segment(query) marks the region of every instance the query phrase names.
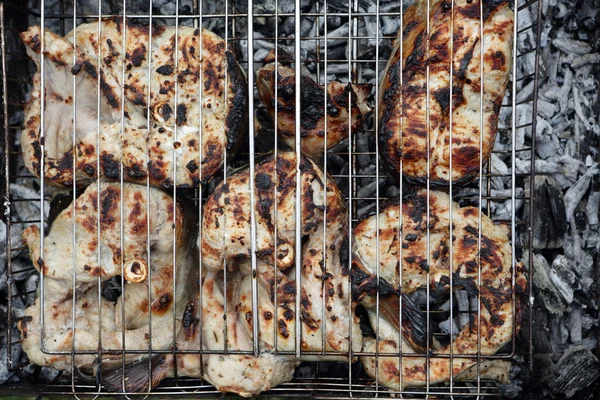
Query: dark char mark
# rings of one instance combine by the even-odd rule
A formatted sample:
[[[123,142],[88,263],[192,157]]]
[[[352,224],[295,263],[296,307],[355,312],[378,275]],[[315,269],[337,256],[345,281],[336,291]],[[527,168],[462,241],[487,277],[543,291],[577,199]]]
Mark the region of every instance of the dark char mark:
[[[173,66],[169,65],[164,65],[156,69],[156,72],[162,75],[166,75],[167,76],[172,75],[172,74],[174,70]]]
[[[231,82],[229,86],[233,91],[233,98],[231,102],[227,99],[226,100],[229,106],[226,122],[227,142],[227,147],[228,155],[234,156],[241,142],[240,138],[244,136],[244,132],[247,125],[248,96],[246,80],[240,67],[231,51],[226,51],[225,53],[227,60],[228,76]]]

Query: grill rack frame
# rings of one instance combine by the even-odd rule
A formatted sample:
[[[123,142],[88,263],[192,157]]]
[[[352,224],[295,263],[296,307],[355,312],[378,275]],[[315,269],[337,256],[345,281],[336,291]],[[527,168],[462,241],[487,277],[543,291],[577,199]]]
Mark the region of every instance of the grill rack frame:
[[[7,238],[11,233],[11,226],[20,225],[39,224],[41,220],[12,220],[11,215],[11,203],[38,201],[41,199],[19,198],[12,198],[10,188],[10,183],[18,179],[39,179],[31,175],[20,175],[12,172],[11,163],[12,157],[19,157],[21,153],[15,149],[16,137],[21,127],[17,124],[9,125],[9,118],[15,109],[23,106],[9,99],[9,82],[28,85],[28,81],[18,78],[12,78],[7,70],[7,59],[14,55],[6,51],[6,32],[12,30],[5,20],[7,9],[22,13],[26,13],[33,18],[57,19],[60,23],[62,36],[66,33],[65,22],[69,19],[93,20],[98,14],[91,13],[74,15],[66,12],[65,0],[59,0],[60,13],[38,13],[33,10],[21,7],[12,1],[0,3],[0,28],[2,56],[3,128],[4,149],[5,149],[2,193],[6,203],[2,205],[7,227]],[[533,180],[535,173],[535,135],[530,135],[532,138],[530,146],[519,149],[495,151],[491,153],[500,154],[511,153],[513,164],[517,152],[531,152],[531,174],[515,174],[513,169],[513,173],[507,176],[492,173],[489,163],[485,166],[486,172],[481,175],[487,178],[486,194],[484,194],[480,183],[479,200],[488,201],[487,214],[491,215],[489,201],[504,201],[511,200],[514,204],[515,200],[525,201],[525,206],[533,204],[534,199]],[[305,382],[297,378],[292,382],[273,389],[265,394],[280,396],[305,396],[310,395],[314,397],[336,398],[359,397],[386,396],[390,393],[381,389],[375,383],[375,389],[368,390],[374,383],[358,378],[354,378],[350,375],[346,381],[342,378],[322,378]],[[358,11],[358,0],[352,0],[348,7],[349,13],[335,12],[316,12],[270,13],[254,14],[249,18],[250,13],[228,12],[226,7],[225,13],[218,13],[206,15],[196,11],[188,15],[153,15],[157,19],[199,19],[201,24],[203,19],[215,19],[224,18],[231,26],[232,37],[227,37],[227,28],[225,37],[228,43],[234,43],[247,39],[235,35],[236,23],[241,19],[252,20],[256,18],[303,17],[327,18],[333,16],[348,17],[356,29],[359,18],[376,16],[379,25],[379,17],[386,16],[399,16],[402,12],[390,12],[386,13]],[[356,55],[359,40],[387,40],[394,39],[395,35],[378,37],[354,35],[350,32],[348,37],[335,37],[327,36],[327,40],[323,40],[324,35],[310,36],[303,36],[298,40],[287,38],[256,38],[248,42],[252,48],[252,43],[257,40],[263,40],[294,41],[299,56],[300,52],[297,44],[309,40],[317,41],[317,54],[319,54],[319,43],[325,42],[325,54],[327,47],[327,42],[331,40],[344,39],[352,42],[353,56],[347,60],[328,60],[326,56],[323,60],[311,60],[319,65],[331,62],[347,63],[349,67],[349,80],[355,83],[360,83],[357,70],[361,68],[361,64],[376,63],[385,63],[386,59],[359,59]],[[357,219],[355,202],[384,200],[385,196],[367,197],[360,197],[356,194],[359,188],[355,179],[377,179],[386,177],[379,172],[379,168],[375,174],[366,174],[362,175],[350,172],[356,169],[356,157],[363,155],[377,157],[377,152],[353,152],[352,139],[349,151],[336,152],[335,154],[351,158],[351,166],[349,174],[336,174],[332,175],[337,181],[347,179],[352,189],[350,195],[346,197],[350,210],[354,211],[350,218],[354,224]],[[529,0],[515,8],[520,11],[527,7],[537,5],[537,17],[531,26],[519,29],[515,28],[515,33],[520,34],[533,27],[536,35],[536,47],[528,52],[535,52],[535,74],[518,77],[516,81],[527,80],[533,80],[533,94],[529,99],[502,106],[511,108],[514,114],[515,107],[525,103],[531,103],[534,117],[536,115],[536,104],[539,74],[539,63],[541,11],[542,4],[541,0]],[[405,389],[400,394],[409,396],[413,395],[488,396],[497,395],[491,387],[485,386],[486,382],[477,378],[476,392],[469,386],[454,386],[455,391],[449,390],[442,385],[438,387],[433,385],[424,390],[418,389]],[[157,388],[156,394],[161,395],[171,394],[192,395],[214,396],[220,393],[210,389],[210,385],[197,384],[198,380],[186,378],[176,378],[172,381],[168,381]],[[14,271],[11,267],[11,257],[13,253],[23,251],[23,247],[12,247],[9,239],[6,246],[8,285],[7,289],[8,311],[7,315],[9,326],[14,325],[18,318],[13,317],[12,306],[13,295],[11,285],[13,281],[14,275],[27,273],[35,269]],[[106,391],[88,390],[95,386],[77,385],[73,379],[70,385],[51,385],[40,390],[38,394],[108,395],[115,394]],[[532,239],[533,213],[526,213],[522,219],[516,220],[514,208],[511,215],[513,215],[512,228],[514,235],[516,227],[523,227],[528,244],[521,249],[528,250],[529,266],[533,261],[533,253],[531,249]],[[491,194],[491,181],[492,177],[510,177],[513,186],[511,196],[495,196]],[[530,304],[528,308],[529,320],[529,333],[527,354],[530,370],[532,370],[533,355],[531,322],[532,318],[532,309]],[[512,351],[507,354],[488,356],[477,354],[478,359],[508,359],[513,360],[516,353],[515,342],[516,335],[513,331]],[[536,121],[535,117],[529,122],[520,126],[513,123],[511,135],[514,139],[514,129],[526,129],[535,132],[536,126]],[[523,179],[523,188],[526,194],[518,197],[515,193],[516,179]],[[12,338],[11,329],[7,329],[7,335],[9,346],[18,346],[21,342]],[[240,64],[247,72],[257,61],[240,60]],[[147,15],[127,14],[127,17],[152,20],[152,13]],[[8,351],[9,364],[14,371],[24,366],[13,365],[12,352]],[[529,270],[528,282],[530,295],[532,292],[532,271]],[[362,132],[372,134],[376,133],[377,128],[363,128]],[[205,196],[201,192],[193,198],[196,202],[204,200]],[[42,182],[43,200],[49,200],[44,191],[44,187]],[[528,53],[521,53],[513,58],[515,63],[517,59]],[[258,107],[251,107],[252,111],[259,109],[263,106],[257,101]],[[185,391],[181,390],[181,382],[187,383]],[[515,90],[516,84],[511,80],[510,86]],[[17,386],[27,389],[30,385],[26,384]],[[198,10],[198,2],[194,0],[194,8]],[[147,394],[142,394],[131,393],[126,395],[136,396]],[[170,351],[153,351],[153,353],[167,353]],[[317,74],[317,82],[321,83],[320,74]],[[339,387],[339,389],[328,391],[332,387]],[[345,395],[329,395],[338,392]],[[515,237],[513,234],[513,247],[514,250]],[[104,18],[112,15],[101,14]],[[252,5],[252,0],[248,0],[248,5]],[[42,209],[45,201],[40,201]],[[75,354],[85,354],[78,350]],[[527,189],[527,178],[529,178],[529,186]],[[40,0],[43,9],[44,0]],[[251,126],[250,134],[255,130]],[[29,293],[18,293],[22,296]],[[378,44],[375,52],[379,52]],[[433,314],[435,310],[427,310]],[[236,352],[229,351],[228,353],[235,354]],[[341,389],[344,385],[348,389]],[[515,38],[515,51],[517,38]],[[253,154],[252,148],[249,153]],[[212,352],[203,352],[209,354]]]

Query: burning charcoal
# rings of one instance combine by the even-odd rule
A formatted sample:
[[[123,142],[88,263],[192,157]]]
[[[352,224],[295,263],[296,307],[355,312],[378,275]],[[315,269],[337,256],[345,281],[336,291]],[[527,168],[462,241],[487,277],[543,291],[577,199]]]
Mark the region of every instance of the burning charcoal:
[[[574,58],[572,63],[571,66],[573,68],[578,68],[587,64],[593,64],[600,63],[600,53],[588,53],[590,54],[585,54],[581,56]]]
[[[549,318],[550,334],[552,343],[553,343],[555,353],[559,353],[564,350],[565,344],[567,344],[569,336],[569,331],[566,325],[566,317],[562,316],[554,315],[550,315]]]
[[[592,49],[590,45],[586,43],[581,41],[563,38],[557,38],[552,41],[553,45],[562,51],[566,53],[573,53],[578,55],[582,55],[590,53]]]
[[[549,274],[550,280],[555,286],[567,304],[572,304],[574,297],[574,291],[581,288],[578,277],[573,270],[572,265],[566,257],[559,255],[553,260],[552,267]]]
[[[534,283],[540,302],[550,313],[557,314],[561,314],[568,310],[559,291],[550,279],[549,275],[550,271],[550,267],[545,257],[539,254],[534,254],[534,273],[533,275]]]
[[[316,376],[316,364],[314,363],[305,362],[300,365],[300,366],[296,368],[295,374],[294,374],[296,378],[305,379],[314,379]]]
[[[369,151],[369,133],[359,133],[355,136],[357,137],[356,142],[356,151],[361,153],[365,153]],[[364,154],[360,154],[362,155],[357,155],[357,160],[359,167],[364,167],[370,163],[371,159],[370,155]]]
[[[3,384],[11,378],[12,374],[9,370],[8,367],[8,363],[4,362],[0,362],[0,384]],[[6,360],[8,356],[7,353],[7,346],[5,345],[0,348],[0,356],[2,360]],[[4,339],[4,343],[6,343],[5,341]]]
[[[33,304],[35,300],[36,296],[36,290],[38,286],[39,276],[38,274],[32,274],[25,282],[23,289],[24,293],[27,293],[26,298],[27,307]]]
[[[566,206],[566,213],[567,221],[570,221],[573,216],[575,209],[589,187],[592,177],[598,174],[599,171],[597,163],[593,164],[585,173],[565,194],[564,199]]]
[[[567,236],[565,240],[564,249],[565,255],[570,262],[579,278],[579,280],[582,290],[587,293],[589,291],[590,287],[594,281],[595,272],[593,256],[584,250],[583,241],[584,240],[576,233],[571,236]]]
[[[571,346],[547,375],[546,382],[550,389],[555,392],[565,394],[567,398],[571,398],[578,391],[586,387],[595,381],[600,375],[600,363],[596,356],[592,354],[589,350],[580,346]]]
[[[449,335],[452,328],[453,340],[460,331],[458,325],[455,320],[454,320],[449,317],[448,319],[443,321],[439,323],[439,327],[441,331]]]
[[[571,342],[575,344],[581,344],[582,340],[582,311],[581,306],[577,304],[573,304],[571,307],[571,311],[568,316],[569,317],[570,333]]]
[[[533,325],[531,329],[533,330],[533,345],[536,350],[536,353],[541,354],[550,354],[554,351],[550,342],[548,334],[548,319],[547,312],[537,307],[534,311]],[[523,335],[528,334],[529,327],[525,323],[522,329],[527,330],[527,332],[523,331]]]
[[[533,246],[535,249],[554,248],[560,248],[563,244],[563,240],[565,233],[567,220],[565,210],[565,204],[562,193],[556,182],[552,177],[544,176],[535,176],[535,205],[533,208],[535,223],[533,227]]]
[[[507,383],[502,383],[498,384],[498,388],[502,397],[509,398],[517,398],[523,389],[521,386],[523,382],[517,378],[520,376],[521,370],[518,366],[512,365],[510,368],[510,373],[508,378],[506,379]]]
[[[590,230],[593,231],[598,232],[598,228],[600,227],[599,217],[600,209],[600,192],[595,191],[590,194],[587,201],[586,210],[587,219],[589,226]]]

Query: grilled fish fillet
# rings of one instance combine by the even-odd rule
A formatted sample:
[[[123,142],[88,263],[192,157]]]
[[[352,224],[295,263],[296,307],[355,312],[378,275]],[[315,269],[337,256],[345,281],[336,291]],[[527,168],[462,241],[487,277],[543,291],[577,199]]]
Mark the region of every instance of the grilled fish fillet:
[[[201,376],[221,391],[237,393],[242,396],[252,396],[292,379],[294,371],[300,360],[277,352],[295,350],[295,302],[297,290],[295,278],[295,220],[296,156],[294,152],[280,152],[277,158],[269,157],[256,164],[254,179],[257,264],[258,356],[253,355],[253,324],[251,255],[250,201],[249,170],[242,170],[229,177],[214,190],[204,205],[200,242],[204,275],[201,292],[195,302],[187,305],[176,347],[183,352],[195,351],[199,353],[158,356],[103,376],[103,382],[111,388],[120,389],[122,372],[127,377],[126,388],[130,392],[148,391],[148,381],[153,386],[169,376]],[[346,359],[352,337],[352,351],[360,350],[362,336],[357,319],[350,309],[347,232],[347,213],[342,195],[334,182],[309,159],[302,156],[300,165],[301,175],[301,236],[305,238],[302,248],[301,297],[301,351],[328,351],[327,359]],[[323,358],[323,356],[302,355],[302,360]],[[229,351],[245,351],[245,354],[224,354],[225,348]],[[148,361],[153,368],[148,378]],[[324,238],[324,223],[327,228]]]
[[[508,233],[485,216],[481,215],[482,225],[478,226],[479,210],[474,207],[463,207],[453,204],[453,238],[451,242],[449,211],[451,204],[448,194],[431,190],[429,197],[429,220],[427,216],[427,190],[421,190],[403,198],[401,211],[399,199],[382,204],[379,215],[379,248],[376,244],[376,215],[363,218],[355,228],[353,252],[353,270],[365,276],[356,280],[355,291],[365,290],[362,281],[376,274],[378,252],[381,287],[390,286],[395,290],[386,293],[380,291],[380,302],[397,304],[398,293],[409,294],[418,288],[429,286],[433,290],[446,292],[450,290],[450,275],[454,288],[464,288],[473,296],[479,294],[481,299],[481,322],[475,317],[457,335],[452,345],[454,357],[452,367],[448,358],[431,357],[427,368],[425,357],[402,357],[401,363],[398,357],[361,357],[367,373],[374,378],[378,375],[380,383],[394,390],[401,390],[405,387],[425,385],[427,372],[431,384],[450,380],[450,370],[456,376],[476,364],[476,358],[461,358],[460,355],[476,355],[478,348],[478,329],[480,333],[480,355],[494,354],[512,339],[513,326],[519,322],[518,307],[513,308],[513,295],[525,292],[526,282],[521,270],[515,271],[515,285],[513,290],[512,253]],[[393,353],[421,353],[406,331],[399,342],[399,321],[389,314],[398,316],[399,308],[390,314],[382,312],[377,322],[374,295],[358,293],[367,309],[373,328],[379,323],[378,346],[374,338],[365,338],[362,350],[366,352]],[[478,265],[478,239],[481,233],[481,265]],[[430,253],[427,252],[427,225],[429,225]],[[450,345],[436,353],[450,354]],[[454,246],[451,263],[449,245]],[[481,286],[477,283],[481,273]]]
[[[345,84],[335,81],[328,83],[327,88],[327,105],[324,98],[324,86],[316,83],[309,76],[301,76],[301,149],[302,153],[316,160],[320,159],[324,154],[325,149],[330,149],[349,136],[350,130],[354,132],[361,128],[365,117],[371,110],[367,103],[367,99],[373,86],[369,84]],[[279,59],[275,61],[275,53],[273,49],[263,61],[264,65],[257,73],[257,86],[259,97],[264,104],[271,118],[275,119],[275,72],[277,67],[277,129],[279,136],[290,148],[295,149],[295,70],[287,66],[294,60],[284,50],[279,50],[278,55]],[[325,129],[325,114],[327,110],[327,129]]]
[[[453,183],[465,183],[477,177],[481,160],[486,163],[495,141],[499,109],[507,86],[512,63],[513,12],[505,0],[457,0],[452,2],[445,0],[417,0],[404,14],[403,31],[398,34],[392,55],[387,64],[381,84],[380,95],[379,136],[382,154],[390,167],[414,183],[422,184],[429,178],[433,185],[447,185],[450,181],[450,156],[452,160],[451,179]],[[483,8],[484,51],[483,56],[483,79],[480,73],[481,44],[479,7]],[[427,4],[430,4],[429,36],[427,36]],[[450,87],[450,62],[452,62],[452,91]],[[452,130],[452,151],[449,145]],[[479,94],[483,84],[483,99]]]
[[[155,188],[150,189],[149,198],[145,186],[124,183],[122,191],[118,183],[100,182],[100,193],[96,185],[92,185],[66,209],[56,217],[44,242],[43,255],[40,249],[40,232],[36,225],[24,230],[23,239],[29,248],[34,267],[44,275],[43,310],[40,295],[33,306],[25,310],[25,317],[19,325],[23,340],[23,348],[33,363],[66,370],[71,368],[71,355],[49,354],[45,351],[97,350],[100,345],[103,350],[148,350],[151,340],[153,349],[168,349],[178,335],[173,330],[173,319],[182,315],[186,303],[194,298],[194,285],[198,280],[197,252],[189,244],[194,242],[196,235],[194,209],[179,201],[175,203],[169,195]],[[117,303],[98,297],[98,279],[103,281],[123,273],[126,284]],[[76,355],[75,362],[78,368],[91,367],[97,355]],[[103,355],[103,368],[121,364],[121,356]],[[172,264],[175,239],[176,270]],[[98,332],[102,326],[102,343],[98,343]],[[142,356],[129,354],[127,360],[134,360]],[[73,301],[75,301],[75,325],[73,330]],[[73,228],[78,242],[72,244]],[[124,221],[121,227],[121,200]],[[44,315],[43,330],[40,316],[42,311]],[[148,226],[147,210],[151,210]],[[151,333],[149,319],[150,313],[152,317]],[[75,276],[75,287],[73,295],[73,276]],[[121,244],[121,228],[124,230]],[[151,299],[147,296],[150,289]]]
[[[111,179],[119,179],[122,161],[125,180],[145,182],[147,177],[152,185],[167,187],[197,186],[201,182],[207,181],[220,169],[227,155],[235,153],[247,121],[247,92],[245,76],[223,39],[209,31],[184,27],[148,26],[116,17],[77,26],[74,50],[72,31],[63,38],[45,30],[44,65],[44,177],[51,182],[71,187],[74,178],[82,187],[99,175]],[[41,46],[42,30],[34,25],[20,35],[28,53],[37,65],[31,97],[25,108],[25,126],[21,139],[25,165],[38,177],[41,173]],[[176,29],[178,34],[176,60],[174,54]],[[152,29],[151,48],[149,42]]]
[[[342,195],[334,182],[309,158],[302,156],[300,161],[301,181],[301,237],[297,239],[295,230],[296,156],[294,152],[280,152],[277,159],[269,158],[256,165],[254,181],[255,185],[256,250],[259,287],[259,322],[261,338],[261,348],[282,351],[295,350],[295,298],[297,291],[294,268],[296,257],[302,257],[302,266],[300,287],[302,323],[301,347],[303,351],[324,351],[340,353],[338,358],[344,359],[350,348],[350,336],[354,352],[360,348],[361,335],[358,320],[349,309],[350,299],[347,263],[347,213]],[[204,206],[201,243],[203,265],[207,270],[220,271],[226,261],[229,268],[241,270],[246,276],[251,274],[247,261],[251,256],[251,244],[249,171],[245,170],[229,177],[226,182],[217,187]],[[243,312],[251,312],[251,287],[243,285],[242,292],[248,294],[240,306]],[[303,237],[302,254],[295,255],[295,243]],[[251,318],[247,323],[251,332]]]

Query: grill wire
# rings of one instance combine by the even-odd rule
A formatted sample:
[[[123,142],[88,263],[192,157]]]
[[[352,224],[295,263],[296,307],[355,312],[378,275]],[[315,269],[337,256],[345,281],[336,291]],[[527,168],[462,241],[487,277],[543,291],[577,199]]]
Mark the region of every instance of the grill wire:
[[[357,0],[349,0],[347,12],[331,11],[326,0],[313,12],[302,12],[303,2],[295,0],[295,12],[278,12],[279,6],[272,13],[254,12],[253,0],[248,0],[247,11],[223,1],[222,10],[210,14],[195,0],[193,10],[181,14],[178,0],[173,15],[154,15],[151,6],[146,13],[125,12],[118,15],[148,23],[184,24],[208,27],[221,26],[219,33],[235,50],[247,46],[247,54],[254,55],[255,41],[261,40],[294,46],[296,60],[316,63],[316,74],[312,75],[319,84],[327,84],[328,71],[346,69],[348,82],[363,83],[362,71],[371,67],[378,77],[388,58],[380,49],[380,43],[393,40],[396,36],[360,36],[358,30],[359,21],[375,17],[379,25],[382,16],[401,18],[402,12],[380,11],[379,0],[375,12],[365,12]],[[1,24],[4,156],[2,209],[7,225],[7,238],[11,237],[11,227],[39,224],[43,239],[48,205],[54,192],[39,179],[29,174],[22,174],[19,169],[21,153],[18,142],[23,120],[22,104],[34,70],[17,35],[30,25],[39,24],[63,35],[81,23],[97,21],[98,11],[106,8],[100,0],[95,11],[80,11],[79,4],[61,0],[56,1],[58,6],[50,8],[43,1],[28,7],[12,1],[0,2],[0,20]],[[512,240],[513,262],[522,261],[532,266],[532,238],[533,214],[526,211],[532,202],[535,140],[521,148],[515,148],[515,131],[520,128],[530,133],[529,137],[535,138],[536,118],[519,126],[513,117],[512,124],[505,134],[513,138],[511,150],[493,150],[495,154],[510,158],[512,172],[508,174],[493,173],[489,163],[481,166],[481,178],[473,186],[478,193],[469,197],[453,196],[456,201],[481,205],[482,212],[492,217],[491,202],[510,202],[512,206],[510,219],[493,221],[510,226]],[[373,101],[373,117],[367,119],[362,131],[371,137],[369,151],[356,151],[356,133],[351,131],[349,145],[336,146],[330,153],[349,161],[349,172],[340,171],[329,157],[324,158],[323,168],[332,175],[345,194],[351,226],[358,220],[359,210],[386,198],[380,194],[378,181],[392,178],[379,160],[377,134],[377,101]],[[514,55],[513,73],[503,107],[509,109],[513,116],[521,104],[531,103],[535,117],[536,110],[541,1],[531,0],[511,6],[516,9],[512,49]],[[291,382],[272,389],[267,395],[282,396],[308,396],[333,398],[390,396],[390,392],[363,374],[356,366],[349,362],[347,368],[341,368],[337,377],[296,378]],[[428,384],[422,388],[405,388],[401,394],[410,397],[435,395],[444,396],[493,396],[499,394],[494,385],[482,378],[478,367],[475,380],[464,383],[451,381],[447,384]],[[533,24],[537,37],[535,73],[522,77],[517,66],[519,58],[528,54],[518,49],[518,34],[532,27],[518,28],[519,13],[526,8],[532,10]],[[103,395],[112,394],[99,385],[79,382],[72,373],[52,384],[42,387],[26,384],[18,386],[23,390],[40,395],[53,394]],[[526,307],[523,330],[529,337],[520,337],[513,328],[512,348],[492,356],[476,353],[477,360],[504,359],[527,363],[532,370],[531,307]],[[217,396],[221,394],[205,381],[182,377],[166,380],[153,391],[157,394]],[[11,284],[15,275],[34,272],[33,265],[27,270],[12,270],[11,255],[26,250],[25,246],[15,247],[7,239],[6,250],[8,285],[8,326],[13,327],[18,322],[13,305],[14,294]],[[225,172],[250,160],[251,187],[254,174],[254,155],[259,155],[265,146],[250,140],[248,149],[237,157],[231,165],[225,165]],[[12,217],[11,206],[20,202],[39,203],[39,218],[24,220]],[[40,189],[40,198],[21,197],[11,194],[10,183],[30,181]],[[274,24],[275,37],[246,37],[258,18]],[[332,37],[327,21],[331,16],[349,20],[348,36]],[[350,54],[346,59],[328,58],[328,45],[333,41],[347,41]],[[247,74],[249,93],[253,93],[254,73],[262,61],[238,57],[240,64]],[[257,287],[256,276],[253,280],[253,349],[250,354],[258,355]],[[256,96],[250,96],[249,119],[249,139],[255,137],[254,117],[265,110]],[[515,159],[518,152],[531,153],[531,174],[515,174]],[[317,30],[314,36],[300,36],[301,22],[307,19],[323,20],[324,31]],[[509,178],[512,188],[509,195],[492,194],[491,178]],[[295,37],[279,37],[279,18],[294,18]],[[374,174],[358,174],[358,157],[368,157],[375,160],[376,168]],[[533,81],[533,95],[519,103],[514,95],[520,83]],[[201,213],[202,204],[214,184],[198,188],[193,199]],[[376,42],[374,57],[360,58],[360,46],[365,46],[366,41]],[[20,346],[20,338],[14,336],[10,327],[7,333],[7,342],[12,349]],[[361,196],[361,188],[375,181],[376,196]],[[296,107],[296,149],[300,149],[300,107]],[[428,324],[435,313],[444,313],[454,319],[451,294],[450,311],[446,312],[427,308]],[[307,60],[302,48],[307,45],[314,46],[316,59]],[[300,281],[301,257],[296,257],[296,281]],[[12,352],[8,350],[9,368],[22,368],[13,360]],[[255,239],[252,243],[252,270],[256,271]],[[296,213],[296,237],[300,237],[300,213]],[[297,333],[295,355],[301,356],[300,337]],[[516,202],[523,202],[525,212],[516,214]],[[40,280],[42,308],[44,299],[44,275]],[[173,262],[176,266],[175,234],[173,230]],[[300,296],[296,296],[296,315],[300,315]],[[301,240],[296,240],[296,254],[301,254]],[[428,351],[423,357],[432,358],[441,356]],[[69,355],[91,353],[73,349]],[[122,1],[123,10],[131,10],[126,0]],[[300,74],[296,73],[296,88],[300,87]],[[296,90],[296,104],[300,104],[300,90]],[[146,351],[150,355],[162,352],[150,348]],[[271,130],[275,148],[278,136]],[[478,309],[468,311],[478,319]],[[300,318],[296,318],[296,330],[300,331]],[[116,354],[135,353],[130,348]],[[377,100],[379,88],[376,84],[373,91]],[[532,275],[529,271],[529,290],[531,294]],[[227,180],[227,172],[215,180]],[[98,277],[98,300],[102,295]],[[182,195],[173,189],[174,199]],[[253,240],[257,233],[252,223]],[[173,332],[178,321],[173,317]],[[301,187],[298,173],[296,187]],[[523,195],[518,195],[517,188],[522,188]],[[220,353],[236,353],[229,349]],[[300,209],[299,197],[295,208]],[[436,333],[440,337],[448,334]]]

